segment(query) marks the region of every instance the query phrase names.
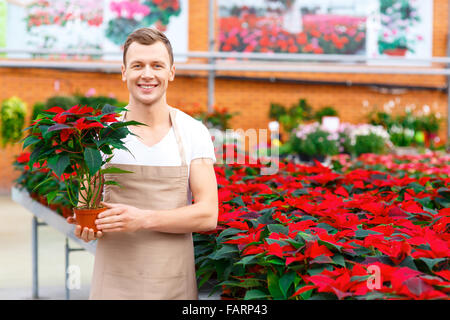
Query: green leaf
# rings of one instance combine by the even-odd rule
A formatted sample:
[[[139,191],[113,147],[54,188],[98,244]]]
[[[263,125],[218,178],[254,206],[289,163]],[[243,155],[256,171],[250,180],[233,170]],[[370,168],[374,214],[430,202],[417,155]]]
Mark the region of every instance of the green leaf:
[[[225,245],[218,250],[212,253],[209,257],[214,260],[218,260],[231,257],[233,253],[237,253],[239,251],[237,247],[232,245]]]
[[[68,155],[64,155],[60,156],[61,155],[56,155],[50,158],[49,158],[47,163],[49,168],[59,177],[63,174],[65,170],[70,163],[70,159]]]
[[[104,181],[104,185],[113,185],[121,187],[119,186],[121,186],[118,182],[114,181]]]
[[[296,189],[296,190],[292,192],[292,194],[294,197],[298,197],[302,195],[308,195],[309,193],[307,188],[303,188],[301,189]]]
[[[322,254],[323,255],[318,256],[309,262],[311,264],[320,264],[333,263],[334,261],[328,256],[326,256]]]
[[[245,203],[243,201],[241,196],[240,196],[238,197],[237,197],[232,200],[231,201],[231,202],[236,204],[240,207],[245,207]]]
[[[279,284],[281,291],[283,293],[285,300],[287,297],[287,293],[290,287],[293,283],[295,278],[296,278],[296,273],[292,272],[290,272],[288,273],[283,275],[280,279]]]
[[[425,265],[428,269],[428,270],[432,272],[435,265],[443,261],[445,261],[448,259],[446,258],[436,258],[434,259],[421,257],[414,260],[416,264],[420,267],[422,262],[422,265]]]
[[[120,122],[116,122],[111,124],[111,128],[112,126],[114,129],[126,127],[131,126],[148,126],[148,125],[137,121],[131,120],[133,121]]]
[[[47,199],[48,203],[52,203],[52,202],[57,195],[59,191],[60,190],[55,190],[53,191],[48,193],[46,197],[47,197]]]
[[[246,265],[253,263],[256,261],[257,261],[257,257],[259,256],[256,255],[252,255],[250,256],[246,256],[235,264],[240,264],[245,266]]]
[[[272,233],[280,233],[286,235],[290,234],[289,233],[289,229],[288,226],[284,226],[280,224],[270,224],[269,223],[268,228],[271,234]]]
[[[338,245],[325,241],[322,240],[318,240],[318,244],[323,245],[325,245],[328,249],[336,251],[341,252],[342,248],[342,246]]]
[[[269,291],[272,296],[274,300],[280,300],[284,298],[284,296],[280,288],[279,283],[280,279],[279,278],[273,271],[269,269],[268,272],[267,277],[268,287]]]
[[[355,232],[355,237],[358,238],[364,238],[368,236],[370,234],[379,235],[383,234],[381,233],[369,230],[367,230],[357,229]]]
[[[275,208],[273,207],[265,209],[264,209],[258,212],[262,215],[256,220],[259,222],[259,223],[267,225],[268,224],[273,224],[275,221],[272,216],[275,211]]]
[[[289,243],[291,245],[295,247],[295,249],[298,249],[304,246],[305,244],[305,243],[302,239],[298,239],[303,241],[300,241],[292,239],[286,239],[285,241]]]
[[[450,200],[450,189],[442,187],[437,190],[438,194],[447,199],[448,200]]]
[[[33,191],[35,191],[40,187],[53,180],[54,178],[51,176],[47,178],[35,186],[34,185]]]
[[[280,260],[279,258],[277,259],[271,259],[266,261],[267,263],[277,265],[285,266],[285,262]]]
[[[345,268],[346,266],[344,257],[340,254],[337,254],[333,256],[332,259],[334,263],[341,266]]]
[[[107,167],[109,168],[101,169],[100,172],[102,174],[108,174],[125,173],[132,173],[134,172],[125,170],[115,167]]]
[[[212,270],[208,272],[203,276],[198,285],[198,288],[201,288],[206,281],[208,281],[208,280],[214,272],[214,270]]]
[[[58,124],[60,123],[53,125],[48,128],[47,132],[57,131],[65,129],[72,128],[71,126],[64,124]]]
[[[265,293],[260,290],[256,289],[252,289],[254,290],[248,290],[245,295],[244,298],[244,300],[256,300],[267,299],[269,296]]]
[[[29,146],[32,145],[33,145],[39,142],[41,140],[38,137],[34,136],[28,136],[24,141],[23,145],[23,149],[24,149]]]
[[[334,270],[333,269],[333,266],[329,265],[316,265],[312,267],[309,267],[306,272],[311,276],[316,275],[321,273],[326,269],[330,271]]]
[[[285,246],[290,244],[286,240],[282,240],[276,239],[267,238],[266,241],[270,246],[271,244],[276,243],[280,245],[281,246]]]
[[[30,160],[28,164],[30,168],[33,168],[34,163],[38,161],[40,156],[41,156],[41,151],[44,147],[44,145],[40,144],[32,151],[30,156]]]
[[[103,108],[102,109],[102,114],[115,113],[119,110],[118,109],[116,106],[113,106],[109,104],[105,104]]]
[[[318,229],[319,228],[322,228],[328,231],[328,233],[333,232],[337,231],[335,230],[337,229],[333,227],[326,223],[321,223],[317,224]]]
[[[86,148],[84,154],[84,159],[89,169],[89,172],[91,176],[95,175],[101,168],[102,160],[99,150],[90,148]]]
[[[221,232],[217,238],[216,237],[216,242],[219,243],[221,243],[224,237],[226,237],[234,235],[241,232],[245,232],[244,230],[240,230],[235,228],[228,228]]]

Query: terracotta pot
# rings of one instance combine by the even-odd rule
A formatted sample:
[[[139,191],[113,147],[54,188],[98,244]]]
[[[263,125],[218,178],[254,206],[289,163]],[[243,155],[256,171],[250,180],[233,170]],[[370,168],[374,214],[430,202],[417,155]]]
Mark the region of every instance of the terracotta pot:
[[[38,200],[38,196],[37,192],[34,191],[30,193],[30,197],[35,200]]]
[[[48,204],[49,208],[54,211],[56,212],[59,206],[59,204],[51,203],[53,204]]]
[[[39,201],[42,205],[47,206],[48,206],[48,202],[47,201],[46,196],[42,195],[39,195],[38,198]]]
[[[95,220],[97,219],[97,215],[107,209],[106,207],[102,207],[102,208],[89,209],[85,209],[75,208],[73,210],[76,216],[76,218],[77,224],[81,226],[82,228],[87,227],[94,230],[94,233],[98,231],[95,224]]]
[[[74,212],[73,211],[70,207],[66,206],[61,206],[61,209],[63,217],[67,219],[69,216],[73,216]]]
[[[407,49],[405,48],[396,48],[394,49],[387,49],[382,52],[385,54],[391,56],[405,56],[407,51]]]

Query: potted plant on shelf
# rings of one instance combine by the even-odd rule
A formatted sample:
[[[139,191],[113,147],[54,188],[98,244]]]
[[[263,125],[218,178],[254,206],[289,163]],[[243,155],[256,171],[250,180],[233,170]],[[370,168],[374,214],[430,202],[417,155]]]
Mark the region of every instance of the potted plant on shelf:
[[[96,230],[94,222],[98,213],[107,209],[100,206],[101,191],[104,184],[119,185],[113,181],[104,182],[103,173],[125,173],[130,172],[113,167],[101,168],[112,159],[114,148],[128,150],[124,145],[123,139],[129,134],[133,134],[128,130],[127,125],[144,125],[135,121],[119,122],[117,118],[125,108],[105,105],[101,110],[86,106],[80,106],[76,105],[66,111],[59,107],[53,107],[41,113],[31,126],[25,129],[30,134],[23,140],[23,148],[33,146],[28,165],[30,169],[36,164],[46,163],[48,170],[46,179],[35,185],[34,190],[57,178],[65,184],[65,191],[56,188],[46,196],[50,204],[55,197],[64,196],[73,208],[78,225]]]
[[[301,161],[308,162],[312,162],[317,159],[320,162],[324,162],[327,156],[331,156],[339,153],[338,132],[328,132],[325,127],[324,129],[319,122],[313,122],[315,123],[301,125],[292,131],[290,141],[293,151],[297,153]]]
[[[22,100],[17,97],[11,97],[11,98],[4,100],[1,105],[0,116],[1,140],[2,148],[10,144],[12,145],[20,140],[22,136],[22,130],[25,124],[26,110],[26,104]]]

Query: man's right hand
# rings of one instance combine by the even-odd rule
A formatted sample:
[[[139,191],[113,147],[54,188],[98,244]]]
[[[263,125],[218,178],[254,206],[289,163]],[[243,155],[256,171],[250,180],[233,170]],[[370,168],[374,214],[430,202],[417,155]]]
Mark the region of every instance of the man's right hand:
[[[101,231],[99,231],[95,234],[93,229],[90,229],[86,227],[82,230],[81,226],[80,225],[76,225],[76,227],[74,231],[75,236],[80,239],[86,242],[87,242],[98,239],[99,238],[103,235]],[[76,220],[75,218],[70,216],[66,220],[68,223],[72,224],[76,224]]]

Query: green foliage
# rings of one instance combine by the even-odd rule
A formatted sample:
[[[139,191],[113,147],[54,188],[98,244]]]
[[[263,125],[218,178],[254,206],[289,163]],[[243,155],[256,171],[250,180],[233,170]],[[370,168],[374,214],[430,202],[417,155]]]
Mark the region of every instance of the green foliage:
[[[289,133],[295,128],[304,120],[309,120],[313,119],[312,108],[308,103],[306,99],[300,99],[297,104],[291,106],[289,109],[281,105],[276,103],[272,103],[270,107],[269,116],[270,118],[279,122],[283,128],[285,132]]]
[[[354,147],[354,151],[358,156],[364,153],[373,153],[380,154],[385,152],[385,142],[383,138],[373,133],[369,133],[368,135],[360,135],[356,136],[356,143]]]
[[[41,102],[36,102],[33,106],[31,120],[32,123],[34,119],[35,120],[40,113],[47,109],[47,107],[45,103]]]
[[[425,134],[435,134],[439,131],[441,119],[437,118],[436,113],[431,113],[424,115],[414,115],[411,111],[407,111],[403,114],[395,116],[395,117],[385,112],[376,111],[369,113],[369,120],[372,125],[381,125],[388,131],[392,143],[397,146],[410,146],[414,145],[419,146],[423,146],[425,141]]]
[[[338,112],[336,111],[334,107],[330,106],[326,106],[316,111],[316,113],[314,115],[315,120],[321,122],[323,117],[328,116],[338,116]]]
[[[0,118],[1,135],[2,141],[2,146],[4,147],[9,144],[13,144],[17,142],[21,139],[22,135],[22,130],[25,124],[26,110],[26,104],[22,100],[17,97],[11,97],[11,98],[4,100],[1,105]]]
[[[77,101],[76,105],[77,104],[82,106],[87,105],[97,109],[101,109],[102,108],[107,104],[115,106],[118,106],[118,100],[114,98],[100,95],[98,96],[90,96],[88,97],[83,95],[77,94],[75,94],[74,97]]]
[[[71,96],[52,96],[45,102],[45,106],[47,110],[48,109],[55,106],[60,107],[66,110],[77,104],[77,100],[75,97]]]
[[[330,135],[328,132],[318,129],[308,134],[305,138],[301,139],[294,135],[291,136],[291,142],[292,150],[297,153],[309,156],[320,156],[333,155],[338,154],[338,144],[336,140],[330,139]]]

